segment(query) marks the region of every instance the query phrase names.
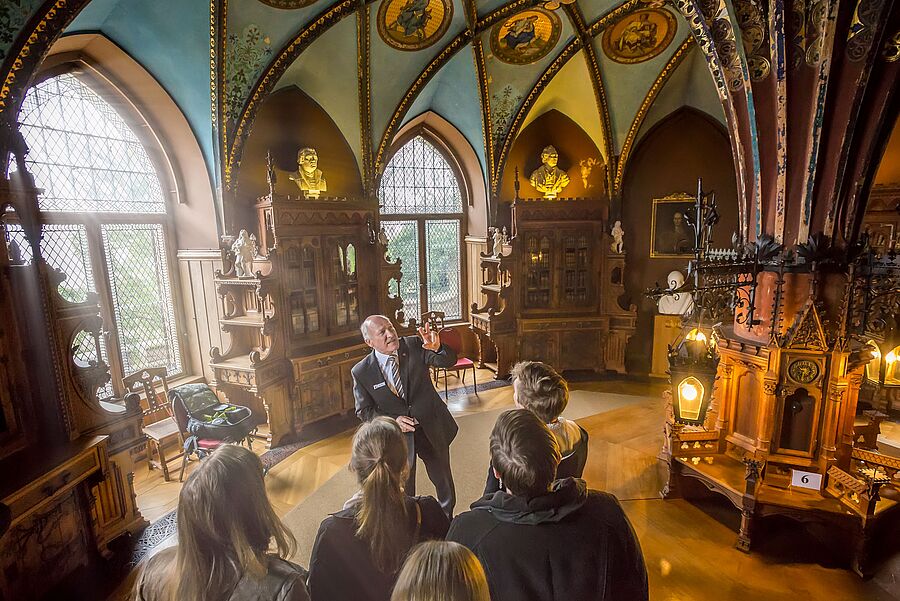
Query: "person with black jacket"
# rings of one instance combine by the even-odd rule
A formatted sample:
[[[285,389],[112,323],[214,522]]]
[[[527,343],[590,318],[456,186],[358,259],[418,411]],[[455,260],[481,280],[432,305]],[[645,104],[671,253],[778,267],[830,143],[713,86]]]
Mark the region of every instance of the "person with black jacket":
[[[472,550],[485,568],[492,601],[572,601],[576,600],[645,601],[649,599],[647,573],[639,543],[631,526],[616,498],[611,494],[587,489],[584,480],[572,478],[554,480],[560,457],[558,441],[543,422],[531,410],[517,409],[501,413],[491,435],[490,444],[492,463],[504,488],[473,503],[470,511],[457,515],[452,524],[446,540],[458,542]]]
[[[561,416],[568,404],[569,392],[567,381],[550,365],[537,361],[523,361],[515,364],[511,371],[513,391],[513,399],[516,407],[531,410],[545,423],[556,438],[560,448],[561,458],[557,471],[557,478],[573,477],[581,479],[587,460],[589,438],[587,431],[576,423]],[[493,465],[489,465],[485,487],[484,496],[501,490],[500,482],[494,474]]]
[[[344,505],[342,510],[329,516],[321,523],[311,555],[308,585],[311,601],[388,601],[400,569],[411,548],[421,541],[445,538],[450,521],[434,497],[411,497],[402,490],[408,470],[406,441],[399,424],[393,419],[382,416],[362,424],[355,434],[352,445],[350,468],[356,475],[362,489]]]

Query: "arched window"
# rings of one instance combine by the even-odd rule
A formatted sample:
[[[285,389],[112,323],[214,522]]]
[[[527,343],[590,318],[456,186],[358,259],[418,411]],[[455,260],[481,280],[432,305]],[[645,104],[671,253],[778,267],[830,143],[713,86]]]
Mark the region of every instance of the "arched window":
[[[463,232],[463,200],[461,184],[449,161],[433,144],[420,135],[416,135],[396,151],[385,169],[378,191],[381,219],[389,241],[388,255],[402,259],[402,276],[400,291],[406,317],[418,317],[426,311],[443,311],[447,320],[463,318],[462,266],[460,249]]]
[[[67,274],[59,289],[61,296],[72,302],[84,302],[92,293],[98,296],[107,336],[100,348],[111,369],[114,385],[101,393],[121,392],[121,376],[149,367],[166,367],[170,376],[182,373],[182,356],[177,334],[173,295],[169,272],[170,256],[167,247],[169,221],[163,183],[151,154],[161,150],[145,147],[131,123],[138,117],[122,113],[75,73],[64,73],[41,81],[28,90],[18,121],[29,150],[26,162],[38,188],[44,189],[39,201],[43,224],[42,253],[49,265]],[[30,260],[22,231],[14,226],[8,233],[23,252],[23,260]]]

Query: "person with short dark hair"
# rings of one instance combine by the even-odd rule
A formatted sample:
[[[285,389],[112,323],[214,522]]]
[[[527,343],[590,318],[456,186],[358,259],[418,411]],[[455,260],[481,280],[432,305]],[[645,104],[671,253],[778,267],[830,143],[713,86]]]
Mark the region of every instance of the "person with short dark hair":
[[[513,386],[513,397],[516,407],[531,410],[546,424],[557,440],[562,457],[557,472],[557,477],[582,477],[588,454],[588,433],[576,423],[560,416],[568,405],[569,393],[567,381],[552,367],[546,363],[535,361],[525,361],[515,364],[511,371]],[[500,485],[490,465],[483,495],[492,494],[500,490]]]
[[[490,438],[492,464],[504,489],[472,504],[470,511],[457,515],[446,538],[467,546],[479,559],[486,572],[492,601],[531,601],[614,600],[643,601],[649,599],[647,574],[640,546],[630,523],[614,495],[589,489],[583,480],[572,478],[554,480],[560,455],[557,439],[533,412],[523,409],[506,411],[498,418]]]

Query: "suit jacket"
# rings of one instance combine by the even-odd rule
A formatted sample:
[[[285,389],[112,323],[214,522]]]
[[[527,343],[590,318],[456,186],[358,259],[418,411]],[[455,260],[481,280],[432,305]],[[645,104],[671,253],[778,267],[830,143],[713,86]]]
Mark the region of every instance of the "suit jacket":
[[[374,350],[352,368],[356,414],[362,421],[369,421],[379,415],[395,418],[404,415],[416,418],[428,439],[437,448],[448,448],[458,430],[457,424],[431,382],[429,367],[452,367],[456,362],[456,352],[443,343],[438,352],[423,349],[422,340],[417,336],[400,337],[399,357],[401,380],[406,397],[405,401],[393,393],[387,384],[375,355]]]

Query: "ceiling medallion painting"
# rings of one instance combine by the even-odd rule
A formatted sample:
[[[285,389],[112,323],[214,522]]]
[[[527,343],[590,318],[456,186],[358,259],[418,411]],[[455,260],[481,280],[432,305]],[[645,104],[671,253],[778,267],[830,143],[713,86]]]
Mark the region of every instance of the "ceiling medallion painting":
[[[258,0],[262,3],[275,8],[284,9],[294,9],[306,7],[312,5],[319,0]]]
[[[602,39],[603,50],[609,58],[619,63],[632,64],[646,61],[660,54],[671,42],[678,27],[673,15],[664,9],[651,8],[633,12],[621,19],[605,30]]]
[[[533,63],[546,56],[556,45],[559,39],[561,30],[561,22],[555,13],[539,8],[533,8],[518,13],[496,24],[491,31],[490,42],[492,53],[503,62],[520,65]]]
[[[390,46],[396,49],[410,51],[422,49],[432,45],[442,37],[447,30],[452,19],[453,9],[452,0],[383,0],[378,11],[377,24],[380,37]]]

